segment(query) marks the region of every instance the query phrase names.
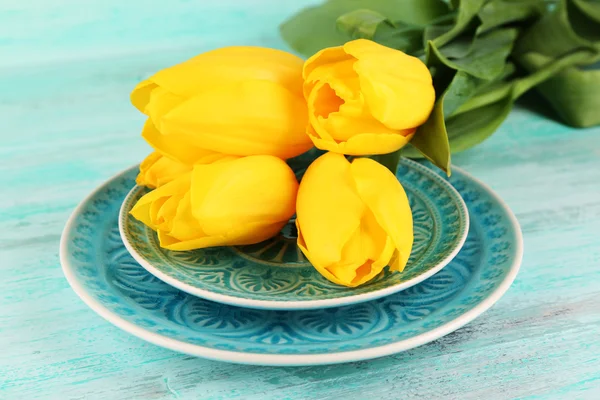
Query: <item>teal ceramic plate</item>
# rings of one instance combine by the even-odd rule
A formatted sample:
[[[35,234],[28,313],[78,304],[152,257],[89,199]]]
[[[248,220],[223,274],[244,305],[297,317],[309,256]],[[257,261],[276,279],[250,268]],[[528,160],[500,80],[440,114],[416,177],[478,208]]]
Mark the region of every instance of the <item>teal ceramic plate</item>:
[[[397,174],[407,193],[413,214],[415,239],[411,257],[404,271],[400,273],[391,273],[387,269],[367,284],[356,288],[348,288],[332,283],[319,274],[306,259],[296,245],[296,228],[292,220],[279,235],[267,241],[252,246],[225,247],[188,251],[171,251],[160,248],[156,233],[128,214],[134,204],[148,190],[137,185],[124,200],[120,215],[120,230],[125,245],[136,261],[154,275],[165,282],[188,293],[225,304],[264,309],[309,309],[341,306],[376,299],[406,289],[428,278],[445,266],[457,253],[465,241],[469,224],[466,206],[457,191],[443,178],[431,170],[413,161],[404,159],[401,163]]]
[[[161,281],[141,267],[126,250],[120,237],[117,222],[119,210],[123,200],[134,183],[136,169],[131,169],[113,178],[89,196],[74,212],[66,226],[61,239],[60,255],[64,273],[75,292],[96,312],[120,328],[154,344],[193,355],[230,362],[266,365],[303,365],[326,364],[363,360],[383,356],[412,348],[434,340],[463,326],[492,306],[508,288],[517,274],[522,256],[522,237],[516,219],[503,202],[489,189],[456,167],[450,181],[463,197],[468,207],[471,222],[467,240],[457,256],[446,267],[430,278],[404,291],[372,301],[349,306],[317,310],[281,311],[248,309],[217,303],[187,294]]]

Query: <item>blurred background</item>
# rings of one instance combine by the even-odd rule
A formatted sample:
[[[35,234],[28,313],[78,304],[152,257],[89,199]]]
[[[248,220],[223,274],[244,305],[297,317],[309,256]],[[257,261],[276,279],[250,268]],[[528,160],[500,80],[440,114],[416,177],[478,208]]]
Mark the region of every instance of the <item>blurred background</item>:
[[[36,192],[69,190],[69,182],[83,178],[93,180],[109,176],[143,158],[150,150],[139,136],[144,118],[129,104],[129,93],[137,83],[158,70],[210,49],[230,45],[255,45],[279,48],[286,48],[278,33],[278,24],[298,10],[317,1],[241,0],[198,1],[182,0],[59,0],[3,0],[0,5],[0,116],[3,128],[0,134],[0,164],[3,169],[18,165],[9,178],[12,183],[30,179],[29,172],[36,170]],[[78,153],[77,161],[71,161],[68,153]],[[44,182],[52,181],[52,186],[44,189]],[[45,168],[37,170],[41,162]]]

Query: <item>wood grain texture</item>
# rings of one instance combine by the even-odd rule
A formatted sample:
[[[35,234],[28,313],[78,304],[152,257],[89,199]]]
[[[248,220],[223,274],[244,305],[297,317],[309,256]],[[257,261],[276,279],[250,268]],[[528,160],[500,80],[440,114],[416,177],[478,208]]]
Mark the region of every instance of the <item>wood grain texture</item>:
[[[600,128],[575,130],[556,122],[535,97],[514,111],[496,135],[482,145],[455,157],[453,161],[490,185],[510,204],[521,223],[526,241],[523,267],[512,288],[494,308],[461,330],[423,347],[378,360],[325,367],[281,368],[239,366],[193,358],[153,346],[129,335],[110,325],[85,306],[69,287],[61,271],[57,254],[61,230],[72,209],[96,186],[119,171],[139,161],[149,150],[138,135],[143,119],[127,101],[132,86],[152,72],[205,50],[231,44],[250,44],[284,48],[276,26],[290,14],[309,3],[274,0],[167,1],[147,0],[3,0],[0,5],[0,230],[0,399],[328,399],[395,398],[502,399],[507,398],[600,399]]]

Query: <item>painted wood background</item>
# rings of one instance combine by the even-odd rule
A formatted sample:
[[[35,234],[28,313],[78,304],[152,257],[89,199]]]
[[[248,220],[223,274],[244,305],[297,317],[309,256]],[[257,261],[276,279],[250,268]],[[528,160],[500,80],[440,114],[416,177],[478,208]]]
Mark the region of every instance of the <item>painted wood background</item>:
[[[496,135],[477,148],[456,156],[454,161],[492,186],[515,211],[525,233],[525,261],[514,285],[495,307],[466,327],[431,344],[400,354],[372,361],[325,367],[281,368],[239,366],[188,357],[146,343],[115,328],[85,306],[70,289],[61,271],[57,254],[61,230],[72,209],[90,191],[113,174],[139,161],[149,150],[138,135],[143,121],[127,100],[134,84],[159,69],[206,50],[229,44],[249,44],[286,48],[277,33],[278,23],[309,2],[274,0],[55,0],[1,0],[0,5],[0,399],[322,399],[397,398],[500,399],[509,398],[600,399],[600,128],[574,130],[559,123],[535,97],[514,111]]]

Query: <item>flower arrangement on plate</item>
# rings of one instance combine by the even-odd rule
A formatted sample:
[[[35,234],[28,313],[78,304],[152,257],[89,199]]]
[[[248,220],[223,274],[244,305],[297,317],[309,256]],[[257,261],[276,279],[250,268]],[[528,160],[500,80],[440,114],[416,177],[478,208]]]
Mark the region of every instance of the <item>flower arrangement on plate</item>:
[[[436,90],[429,68],[420,59],[370,40],[360,39],[320,50],[305,61],[285,51],[256,47],[229,47],[212,50],[160,71],[137,85],[131,94],[132,104],[147,117],[141,135],[154,150],[136,167],[113,178],[85,199],[69,220],[61,240],[61,260],[66,277],[76,292],[94,310],[118,326],[153,343],[190,354],[227,361],[271,365],[308,365],[368,359],[418,346],[457,329],[490,307],[510,285],[518,270],[522,254],[521,234],[513,214],[491,190],[459,169],[451,179],[447,140],[420,128],[435,116]],[[419,147],[434,165],[399,157],[403,148],[415,138],[427,145]]]
[[[388,155],[396,153],[412,139],[418,126],[426,121],[433,108],[435,93],[430,72],[421,60],[368,40],[361,39],[319,51],[306,61],[283,51],[257,47],[230,47],[213,50],[161,71],[138,84],[130,96],[134,106],[148,117],[141,136],[155,149],[141,164],[136,184],[152,189],[135,201],[128,213],[156,233],[158,246],[169,251],[187,251],[226,246],[250,246],[272,239],[294,218],[297,248],[323,278],[336,285],[352,288],[372,282],[387,267],[390,272],[402,273],[407,266],[414,243],[413,214],[404,186],[395,176],[398,157],[390,161]],[[308,153],[314,147],[324,152],[306,166],[300,181],[286,160]],[[463,203],[461,215],[460,243],[466,235],[468,223]],[[139,236],[130,235],[130,249]],[[447,255],[461,247],[448,248]]]

